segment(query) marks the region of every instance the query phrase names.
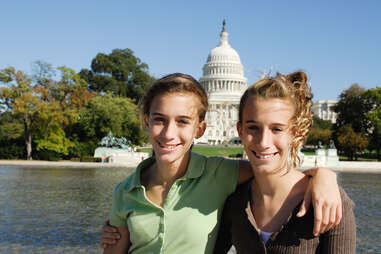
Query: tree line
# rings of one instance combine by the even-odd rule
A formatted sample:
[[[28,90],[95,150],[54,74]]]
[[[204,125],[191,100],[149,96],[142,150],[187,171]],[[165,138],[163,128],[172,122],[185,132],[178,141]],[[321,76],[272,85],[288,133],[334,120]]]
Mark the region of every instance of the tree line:
[[[329,140],[333,139],[340,154],[347,156],[349,160],[357,160],[359,156],[371,158],[377,158],[380,162],[381,158],[381,87],[372,88],[367,90],[357,84],[353,84],[339,95],[339,102],[332,108],[337,114],[337,119],[335,125],[328,121],[324,121],[314,116],[314,122],[307,141],[307,145],[317,146],[319,141],[328,146]]]
[[[83,69],[78,73],[68,67],[63,66],[55,68],[49,63],[38,61],[33,64],[31,76],[11,66],[0,71],[0,136],[0,159],[30,159],[53,160],[79,158],[91,158],[100,140],[111,131],[117,137],[126,137],[133,145],[140,145],[148,140],[140,125],[137,104],[147,88],[154,82],[154,78],[150,76],[148,65],[144,63],[129,49],[115,49],[109,54],[99,53],[92,59],[90,69]],[[355,84],[340,94],[338,103],[333,109],[338,115],[335,125],[314,116],[314,123],[307,141],[307,145],[317,146],[319,141],[326,145],[333,139],[339,152],[353,159],[366,150],[374,153],[380,161],[381,139],[381,86],[367,90]]]
[[[92,157],[94,151],[101,139],[111,131],[116,136],[127,138],[132,144],[139,145],[146,141],[147,137],[141,129],[138,114],[137,103],[147,87],[153,83],[154,79],[148,72],[148,66],[135,56],[131,49],[115,49],[109,54],[100,53],[91,61],[91,69],[82,69],[78,74],[72,69],[64,66],[55,68],[51,64],[40,61],[34,62],[31,76],[11,66],[0,71],[0,80],[2,84],[0,91],[0,158],[7,159],[30,159],[53,160]]]

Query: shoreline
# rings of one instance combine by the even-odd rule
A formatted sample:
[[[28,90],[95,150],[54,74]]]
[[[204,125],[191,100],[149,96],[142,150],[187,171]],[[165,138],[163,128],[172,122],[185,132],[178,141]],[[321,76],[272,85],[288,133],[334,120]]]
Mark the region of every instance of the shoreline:
[[[22,160],[0,160],[0,166],[15,166],[38,167],[59,167],[82,168],[123,168],[125,167],[134,168],[140,163],[135,161],[133,162],[104,163],[98,162],[83,162],[61,161],[42,161],[38,160],[34,161]],[[374,173],[381,174],[381,162],[345,161],[340,161],[338,166],[319,166],[329,168],[336,172],[355,173]],[[316,167],[311,163],[304,163],[300,169],[304,170]]]

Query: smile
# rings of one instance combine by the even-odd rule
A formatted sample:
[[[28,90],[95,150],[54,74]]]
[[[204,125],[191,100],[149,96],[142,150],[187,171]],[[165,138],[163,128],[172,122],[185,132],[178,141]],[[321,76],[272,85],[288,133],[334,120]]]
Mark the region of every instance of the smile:
[[[170,150],[174,150],[179,144],[163,144],[159,142],[160,143],[158,143],[160,147],[166,149]]]
[[[272,153],[262,154],[258,154],[254,151],[251,152],[255,155],[256,158],[261,159],[269,159],[273,157],[277,154],[278,154],[278,152]]]

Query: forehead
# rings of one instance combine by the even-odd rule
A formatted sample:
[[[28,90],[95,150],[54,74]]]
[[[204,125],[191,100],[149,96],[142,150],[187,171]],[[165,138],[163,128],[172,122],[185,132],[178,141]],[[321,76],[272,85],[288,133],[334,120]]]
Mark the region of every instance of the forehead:
[[[150,110],[150,114],[158,114],[176,116],[183,116],[181,115],[192,117],[197,115],[200,102],[199,98],[194,94],[190,92],[178,92],[174,93],[166,93],[155,96],[151,104]]]
[[[293,103],[290,99],[286,98],[264,98],[249,96],[243,110],[243,118],[254,120],[253,118],[261,118],[266,117],[274,121],[282,120],[283,121],[288,121],[294,114],[295,108]]]

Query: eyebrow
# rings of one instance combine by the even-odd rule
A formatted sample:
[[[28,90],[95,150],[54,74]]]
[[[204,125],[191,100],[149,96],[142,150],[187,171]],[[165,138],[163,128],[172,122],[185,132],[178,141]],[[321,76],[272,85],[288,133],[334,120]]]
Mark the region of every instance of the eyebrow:
[[[284,126],[288,126],[288,124],[280,123],[271,123],[271,125]],[[257,122],[253,120],[249,120],[245,121],[246,124],[250,124],[251,123],[256,124]]]
[[[189,116],[185,115],[181,115],[175,118],[179,118],[192,120],[193,118]],[[155,116],[160,116],[165,117],[165,115],[158,112],[153,112],[152,115]]]

